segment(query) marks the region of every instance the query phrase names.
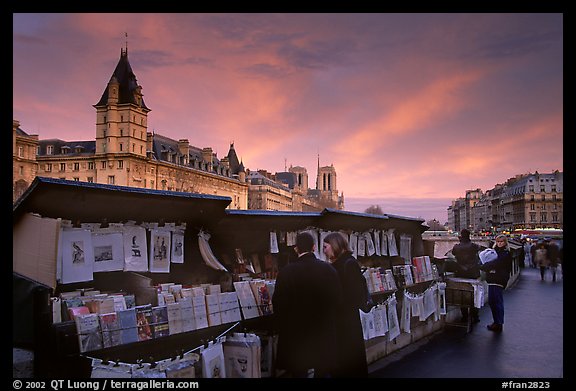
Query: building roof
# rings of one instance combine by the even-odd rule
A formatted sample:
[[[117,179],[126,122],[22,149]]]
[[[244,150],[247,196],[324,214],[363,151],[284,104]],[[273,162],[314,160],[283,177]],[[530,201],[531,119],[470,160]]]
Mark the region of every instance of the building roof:
[[[95,154],[96,144],[95,140],[89,141],[66,141],[58,139],[49,139],[45,140],[39,140],[38,156],[64,156],[62,155],[71,156],[91,155]],[[52,145],[54,149],[51,155],[47,155],[47,146]],[[62,153],[63,148],[67,150],[67,153]]]
[[[130,64],[128,58],[127,50],[121,49],[121,55],[118,63],[111,77],[110,81],[117,81],[119,84],[119,95],[118,104],[131,104],[138,105],[138,104],[134,96],[134,91],[141,86],[139,86],[135,75],[133,72]],[[107,85],[99,101],[95,106],[105,106],[108,101],[108,85]],[[149,111],[150,109],[146,106],[143,97],[141,107]]]

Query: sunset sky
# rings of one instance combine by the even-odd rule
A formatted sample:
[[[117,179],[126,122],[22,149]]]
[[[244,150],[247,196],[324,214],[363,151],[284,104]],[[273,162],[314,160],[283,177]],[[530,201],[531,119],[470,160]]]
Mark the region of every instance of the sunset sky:
[[[166,14],[13,14],[13,117],[28,134],[38,134],[40,139],[95,140],[95,105],[99,100],[126,45],[130,62],[149,108],[148,130],[175,139],[187,138],[194,147],[212,147],[220,159],[227,154],[231,141],[247,169],[277,172],[290,165],[307,167],[310,187],[314,187],[318,155],[322,166],[333,164],[337,172],[337,189],[345,195],[346,210],[362,212],[371,205],[379,205],[385,213],[445,221],[451,200],[464,196],[466,189],[487,190],[517,174],[563,170],[563,14],[356,14]]]

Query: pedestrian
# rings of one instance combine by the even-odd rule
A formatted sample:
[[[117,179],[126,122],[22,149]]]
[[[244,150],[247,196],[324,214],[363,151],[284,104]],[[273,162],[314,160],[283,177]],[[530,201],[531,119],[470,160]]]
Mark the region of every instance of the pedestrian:
[[[531,251],[531,242],[529,238],[528,239],[524,239],[524,243],[523,244],[525,257],[524,262],[526,267],[533,267],[532,260]]]
[[[559,258],[560,254],[558,245],[553,241],[548,238],[544,240],[546,240],[548,248],[547,254],[550,270],[552,274],[552,281],[555,282],[556,278],[557,267],[559,262]]]
[[[342,293],[337,272],[331,265],[316,258],[314,254],[314,241],[310,233],[299,233],[296,238],[295,249],[299,259],[289,263],[279,271],[276,281],[272,300],[278,337],[277,368],[286,370],[291,377],[302,378],[307,377],[310,369],[314,369],[314,377],[330,377],[336,366],[337,349],[336,326]]]
[[[336,328],[338,339],[338,363],[334,377],[349,378],[368,377],[368,372],[366,352],[359,310],[369,313],[371,306],[371,300],[366,280],[361,271],[359,263],[353,256],[349,247],[348,241],[343,234],[336,232],[327,234],[323,241],[323,252],[337,272],[342,289],[343,297],[340,306]]]
[[[486,272],[486,281],[488,285],[488,301],[493,317],[493,323],[487,326],[488,330],[500,333],[503,329],[504,319],[504,307],[503,292],[507,285],[512,268],[512,259],[506,235],[500,234],[495,237],[495,243],[493,247],[498,255],[496,259],[483,264],[480,269]]]
[[[466,229],[462,229],[460,233],[460,242],[453,247],[452,254],[455,256],[457,265],[455,273],[456,277],[472,279],[478,279],[480,276],[480,263],[478,253],[481,249],[480,246],[470,241],[470,231]],[[479,309],[473,306],[470,309],[471,322],[476,323],[480,321],[478,313]],[[468,322],[468,308],[462,307],[461,306],[462,322]]]
[[[531,250],[533,259],[536,266],[540,269],[541,281],[545,281],[545,270],[549,267],[550,263],[548,256],[548,246],[544,239],[540,239],[535,246],[533,246]]]

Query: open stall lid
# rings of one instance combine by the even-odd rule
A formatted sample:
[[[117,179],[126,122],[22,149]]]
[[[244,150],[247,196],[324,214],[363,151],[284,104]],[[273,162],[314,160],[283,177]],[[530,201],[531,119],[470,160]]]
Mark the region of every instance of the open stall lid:
[[[36,177],[28,189],[13,206],[13,219],[14,223],[23,213],[29,212],[39,214],[44,217],[59,218],[83,222],[118,222],[132,220],[146,222],[156,222],[161,219],[167,222],[185,222],[194,225],[210,226],[214,224],[225,215],[225,208],[232,202],[229,197],[170,191],[166,191],[64,180],[42,177]]]

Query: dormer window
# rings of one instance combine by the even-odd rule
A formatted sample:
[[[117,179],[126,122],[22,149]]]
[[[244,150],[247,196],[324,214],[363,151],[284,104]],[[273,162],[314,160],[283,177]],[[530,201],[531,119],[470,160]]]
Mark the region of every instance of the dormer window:
[[[70,147],[68,146],[62,146],[61,149],[61,154],[68,154],[70,150]]]
[[[46,150],[46,154],[49,155],[53,155],[54,153],[54,146],[52,145],[48,145]]]

